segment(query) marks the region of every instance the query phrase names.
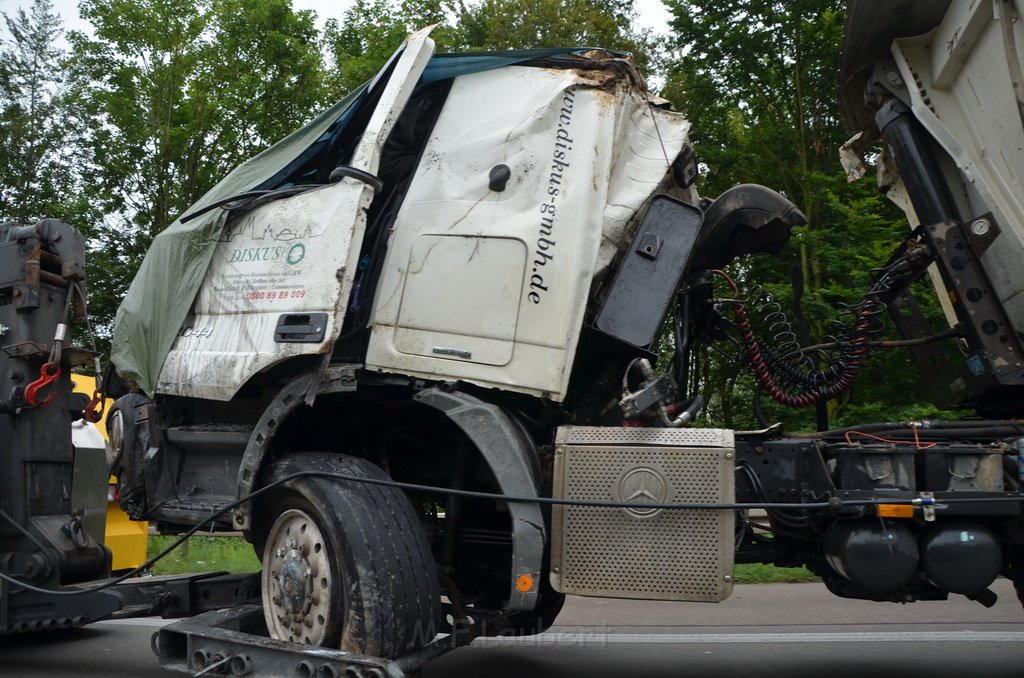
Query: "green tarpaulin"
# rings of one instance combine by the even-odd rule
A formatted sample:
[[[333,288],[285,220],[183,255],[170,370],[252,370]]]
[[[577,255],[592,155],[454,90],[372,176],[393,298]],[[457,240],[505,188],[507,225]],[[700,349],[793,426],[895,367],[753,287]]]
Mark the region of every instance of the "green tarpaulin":
[[[123,376],[133,381],[147,394],[153,395],[163,363],[179,332],[204,278],[227,216],[227,210],[213,209],[193,219],[187,218],[203,208],[245,192],[278,188],[296,180],[296,172],[329,148],[363,101],[369,99],[369,86],[364,86],[330,108],[306,126],[235,169],[186,212],[184,224],[180,218],[155,238],[116,315],[110,359]],[[549,49],[454,55],[436,55],[431,61],[421,79],[422,84],[542,58],[551,58],[579,50]]]

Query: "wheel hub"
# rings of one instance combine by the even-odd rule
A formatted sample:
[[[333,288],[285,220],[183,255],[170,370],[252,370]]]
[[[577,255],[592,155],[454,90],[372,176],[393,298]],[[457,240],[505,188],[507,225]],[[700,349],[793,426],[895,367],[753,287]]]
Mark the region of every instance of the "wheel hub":
[[[317,645],[322,644],[333,614],[338,614],[331,600],[331,565],[322,533],[310,515],[301,509],[288,509],[276,519],[268,535],[263,559],[262,588],[264,614],[269,631],[274,638]]]
[[[306,612],[310,606],[311,602],[307,593],[311,587],[311,570],[307,561],[298,549],[292,549],[287,552],[282,561],[277,583],[280,588],[284,607],[294,615]]]

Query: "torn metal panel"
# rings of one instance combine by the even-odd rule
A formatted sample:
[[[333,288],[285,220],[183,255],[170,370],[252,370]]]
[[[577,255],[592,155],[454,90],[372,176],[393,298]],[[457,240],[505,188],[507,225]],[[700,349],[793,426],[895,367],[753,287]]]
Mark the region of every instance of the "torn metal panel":
[[[456,78],[394,225],[378,287],[366,364],[367,368],[444,380],[461,380],[560,400],[564,398],[591,285],[628,241],[630,221],[662,180],[685,143],[689,125],[680,114],[652,106],[633,67],[620,59],[586,61],[578,68],[516,67]],[[495,185],[495,172],[507,178]]]

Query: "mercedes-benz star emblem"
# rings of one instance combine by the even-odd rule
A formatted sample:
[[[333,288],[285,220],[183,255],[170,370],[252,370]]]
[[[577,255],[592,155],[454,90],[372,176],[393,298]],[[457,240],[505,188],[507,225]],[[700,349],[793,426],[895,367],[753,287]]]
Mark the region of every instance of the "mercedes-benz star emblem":
[[[655,508],[641,508],[645,505],[665,503],[668,496],[668,485],[667,481],[662,473],[649,467],[635,467],[623,474],[618,483],[618,495],[617,500],[626,503],[635,504],[637,508],[625,508],[627,512],[638,517],[650,517],[662,510]]]

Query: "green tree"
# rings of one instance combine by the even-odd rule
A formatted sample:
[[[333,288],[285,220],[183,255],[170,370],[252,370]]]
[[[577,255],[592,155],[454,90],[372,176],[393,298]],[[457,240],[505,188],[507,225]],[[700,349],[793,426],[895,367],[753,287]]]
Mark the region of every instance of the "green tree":
[[[858,302],[867,289],[870,269],[882,264],[907,230],[898,212],[878,195],[870,179],[849,185],[838,163],[838,149],[846,137],[839,115],[835,83],[844,15],[842,0],[665,0],[674,16],[672,49],[664,95],[674,100],[694,123],[694,144],[706,169],[700,190],[711,197],[739,182],[761,183],[781,191],[806,214],[809,226],[796,231],[788,249],[780,257],[754,256],[732,266],[742,291],[762,286],[792,318],[791,268],[795,266],[807,286],[803,300],[812,342],[826,338],[838,304]],[[919,411],[924,399],[905,353],[875,353],[851,393],[828,404],[832,422],[870,411],[897,419],[901,412]],[[754,389],[750,375],[729,349],[724,356],[711,350],[704,357],[704,388],[717,424],[751,426],[750,401]],[[768,405],[767,416],[800,428],[813,425],[813,413]]]
[[[75,173],[81,160],[77,140],[80,127],[67,94],[70,82],[65,63],[66,54],[59,45],[63,34],[62,22],[49,0],[34,0],[29,10],[18,8],[13,16],[1,13],[11,38],[0,45],[0,219],[32,224],[42,217],[55,217],[74,222],[81,208],[74,200]]]
[[[633,0],[601,0],[594,2],[582,0],[525,0],[519,3],[506,0],[482,0],[478,4],[467,6],[459,16],[460,39],[466,48],[491,50],[581,46],[600,47],[630,52],[645,62],[651,46],[647,33],[633,29],[637,14]]]
[[[633,54],[641,65],[648,63],[654,44],[648,32],[633,29],[636,13],[634,0],[602,0],[598,2],[579,0],[484,0],[470,4],[457,0],[356,0],[341,22],[328,21],[323,39],[331,62],[331,90],[337,97],[346,93],[373,76],[408,33],[432,24],[438,26],[431,35],[437,44],[438,51],[474,51],[587,46],[619,50]]]
[[[389,0],[355,0],[354,4],[347,10],[341,23],[331,19],[325,25],[323,41],[328,58],[328,74],[329,90],[338,99],[373,77],[408,34],[431,25],[438,25],[430,35],[437,45],[438,51],[447,51],[454,48],[451,36],[454,29],[450,18],[458,15],[461,9],[456,0],[407,0],[400,2]]]
[[[218,131],[213,145],[219,153],[211,158],[219,160],[220,168],[212,168],[215,181],[237,164],[283,138],[320,112],[329,102],[323,87],[324,72],[314,14],[309,11],[293,12],[290,0],[213,0],[211,10],[213,38],[204,44],[199,72],[196,80],[197,100],[203,98],[218,118],[210,123]]]
[[[83,190],[107,217],[94,234],[95,264],[105,272],[93,289],[93,310],[101,326],[107,325],[154,236],[168,226],[234,166],[274,142],[319,112],[323,101],[321,62],[313,14],[293,11],[288,0],[82,0],[80,14],[93,25],[94,35],[72,34],[74,58],[86,84],[77,94],[92,119],[86,141],[92,160]]]

